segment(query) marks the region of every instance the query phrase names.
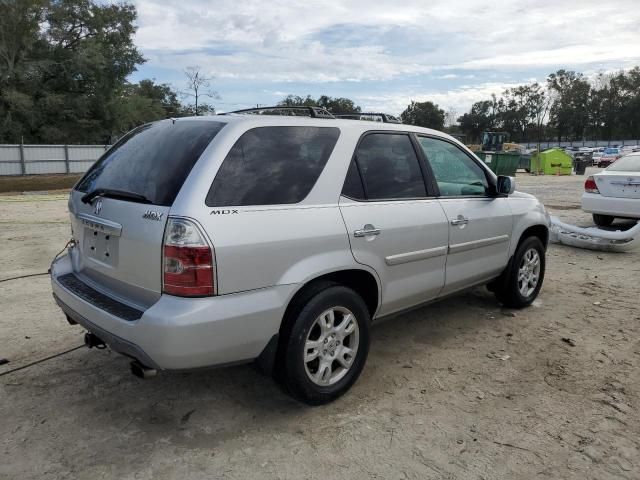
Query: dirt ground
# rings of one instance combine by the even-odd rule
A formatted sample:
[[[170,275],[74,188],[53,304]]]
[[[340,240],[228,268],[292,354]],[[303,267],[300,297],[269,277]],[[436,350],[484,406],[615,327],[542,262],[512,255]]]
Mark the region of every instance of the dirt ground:
[[[129,374],[128,360],[111,352],[81,349],[0,378],[0,478],[15,479],[304,479],[517,479],[539,478],[640,479],[640,286],[640,253],[612,254],[550,246],[546,280],[540,297],[532,307],[521,311],[503,311],[484,287],[418,310],[374,327],[369,360],[359,381],[346,396],[328,406],[309,408],[286,397],[271,381],[248,366],[190,373],[162,373],[154,379],[141,380]],[[52,299],[47,276],[0,283],[0,356],[11,360],[0,373],[81,344],[81,327],[68,325]],[[0,279],[47,270],[49,260],[61,249],[69,236],[65,195],[0,196]],[[589,224],[589,216],[578,210],[584,177],[535,177],[519,175],[519,189],[538,195],[554,213],[573,223]]]

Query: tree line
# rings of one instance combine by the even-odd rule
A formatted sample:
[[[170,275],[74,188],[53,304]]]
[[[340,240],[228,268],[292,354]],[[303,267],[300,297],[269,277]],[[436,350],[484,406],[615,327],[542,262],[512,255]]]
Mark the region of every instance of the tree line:
[[[601,73],[590,79],[581,73],[562,69],[547,76],[544,86],[537,83],[527,84],[505,90],[500,97],[493,95],[489,99],[474,103],[470,111],[458,118],[458,129],[472,140],[477,140],[483,130],[500,130],[509,133],[512,141],[519,142],[541,140],[574,141],[587,140],[640,139],[640,66],[629,70],[612,73]]]
[[[136,9],[129,3],[104,3],[97,0],[0,0],[0,143],[109,143],[137,125],[162,118],[215,113],[214,105],[206,102],[220,98],[211,88],[211,80],[196,67],[185,69],[185,91],[176,91],[172,86],[147,79],[132,84],[126,79],[146,60],[134,44]],[[411,102],[401,114],[403,122],[465,135],[467,142],[477,141],[484,130],[506,131],[513,141],[603,139],[640,139],[640,66],[630,70],[613,73],[602,73],[591,79],[578,72],[563,70],[550,74],[544,83],[531,83],[507,89],[499,95],[474,103],[469,111],[460,116],[453,110],[446,111],[433,102]],[[319,97],[289,95],[278,103],[282,106],[319,106],[335,113],[357,113],[363,110],[352,99],[323,95]]]
[[[213,111],[213,107],[207,103],[198,105],[198,97],[214,96],[209,90],[209,79],[186,69],[186,93],[196,102],[185,104],[179,100],[180,93],[165,84],[159,84],[149,78],[132,84],[126,79],[145,60],[134,44],[136,11],[133,5],[125,3],[112,4],[88,0],[2,0],[0,4],[0,143],[108,143],[134,127],[153,120]]]

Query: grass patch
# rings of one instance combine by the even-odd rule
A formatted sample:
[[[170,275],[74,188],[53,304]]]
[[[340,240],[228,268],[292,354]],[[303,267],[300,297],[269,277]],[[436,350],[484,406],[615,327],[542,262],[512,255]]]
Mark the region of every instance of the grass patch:
[[[70,189],[80,178],[83,174],[59,174],[57,175],[36,175],[14,176],[0,176],[0,193],[17,193],[39,191],[62,190]]]

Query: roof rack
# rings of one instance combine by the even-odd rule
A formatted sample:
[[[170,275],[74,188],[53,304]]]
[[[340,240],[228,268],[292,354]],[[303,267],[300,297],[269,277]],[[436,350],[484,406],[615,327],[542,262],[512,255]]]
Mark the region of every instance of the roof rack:
[[[221,114],[221,115],[232,114],[239,114],[258,113],[268,111],[274,112],[281,111],[300,111],[313,118],[324,118],[331,119],[335,118],[329,111],[322,107],[306,106],[272,106],[270,107],[260,107],[237,110]]]
[[[384,113],[374,112],[353,112],[355,113],[343,114],[334,114],[335,118],[351,119],[358,120],[368,120],[361,117],[379,117],[383,123],[389,123],[400,124],[402,123],[401,119],[396,116]]]

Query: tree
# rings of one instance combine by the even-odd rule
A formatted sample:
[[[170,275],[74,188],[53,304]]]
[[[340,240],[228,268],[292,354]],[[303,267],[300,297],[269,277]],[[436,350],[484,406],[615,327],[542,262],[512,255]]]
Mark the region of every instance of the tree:
[[[571,71],[559,70],[547,76],[547,87],[555,95],[550,110],[549,124],[554,127],[559,141],[564,137],[572,139],[583,139],[589,122],[588,100],[591,87],[582,74]]]
[[[207,97],[215,99],[219,99],[220,97],[217,92],[211,89],[211,81],[214,77],[207,77],[202,74],[200,66],[193,66],[185,68],[184,74],[187,78],[187,91],[182,95],[194,97],[193,114],[197,116],[204,111],[208,113],[215,113],[215,108],[211,105],[206,104],[199,107],[199,99],[202,97]]]
[[[412,100],[410,105],[401,113],[401,118],[404,123],[439,130],[443,130],[445,121],[445,111],[441,109],[435,104],[429,101],[423,102],[416,102]]]
[[[318,102],[309,95],[304,98],[300,96],[290,94],[281,101],[277,103],[277,106],[286,106],[290,107],[295,106],[318,106]]]
[[[308,95],[304,97],[290,94],[277,104],[279,106],[312,106],[324,108],[330,112],[336,114],[340,114],[357,113],[361,112],[361,107],[355,105],[354,101],[350,99],[342,97],[332,97],[325,95],[320,96],[317,100]]]
[[[49,143],[104,142],[120,130],[118,99],[126,95],[127,84],[126,79],[144,60],[133,43],[136,13],[135,8],[128,4],[105,4],[90,0],[8,0],[0,3],[0,142],[45,142]]]
[[[498,103],[494,95],[491,100],[486,100],[474,103],[470,112],[463,115],[458,119],[462,132],[472,141],[479,141],[482,132],[491,130],[495,128],[497,115]]]
[[[117,137],[139,125],[160,119],[183,116],[188,113],[177,99],[177,94],[166,84],[157,84],[152,80],[143,80],[136,84],[127,84],[120,95],[114,98],[109,108],[114,114],[114,136]]]

